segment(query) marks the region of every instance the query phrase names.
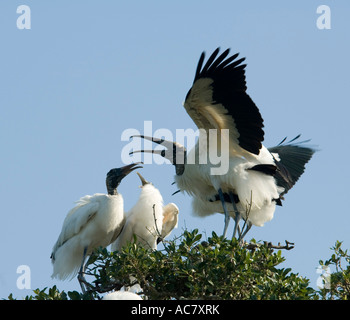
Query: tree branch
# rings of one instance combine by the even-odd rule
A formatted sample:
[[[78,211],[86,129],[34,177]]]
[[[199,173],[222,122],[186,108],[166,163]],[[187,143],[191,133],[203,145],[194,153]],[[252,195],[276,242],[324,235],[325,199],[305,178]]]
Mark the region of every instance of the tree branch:
[[[247,248],[248,249],[253,250],[263,245],[269,248],[274,249],[281,249],[290,250],[294,248],[294,243],[285,240],[285,245],[281,245],[279,242],[278,245],[274,245],[270,242],[264,241],[263,244],[253,243],[245,243]]]

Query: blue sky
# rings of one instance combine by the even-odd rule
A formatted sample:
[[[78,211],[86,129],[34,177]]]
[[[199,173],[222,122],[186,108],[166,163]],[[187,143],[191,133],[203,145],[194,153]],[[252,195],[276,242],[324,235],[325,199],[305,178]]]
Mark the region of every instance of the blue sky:
[[[347,0],[329,1],[187,1],[170,3],[162,1],[20,1],[7,0],[0,3],[1,64],[0,81],[1,92],[0,143],[1,148],[0,185],[1,204],[0,247],[1,251],[0,276],[0,299],[12,292],[18,298],[31,294],[31,290],[17,288],[17,266],[27,265],[31,272],[31,289],[49,287],[56,283],[60,290],[79,290],[77,279],[67,282],[53,281],[50,277],[53,269],[49,258],[67,212],[81,196],[105,191],[105,176],[109,169],[122,166],[121,151],[128,142],[122,141],[121,134],[128,129],[143,131],[145,121],[152,121],[153,130],[165,128],[175,133],[176,129],[197,128],[181,105],[192,83],[197,62],[202,51],[211,52],[217,47],[228,48],[246,58],[247,91],[261,111],[265,126],[265,147],[274,146],[286,136],[292,138],[299,133],[320,149],[308,165],[304,175],[287,195],[283,207],[278,207],[273,220],[260,227],[252,228],[246,239],[267,240],[276,244],[285,240],[295,242],[295,249],[283,253],[286,259],[284,266],[310,279],[312,286],[316,286],[318,260],[330,258],[330,248],[337,240],[344,241],[344,248],[350,248],[350,215],[347,207],[349,174],[347,160],[350,154],[347,144],[349,111],[348,100],[350,64],[349,20],[350,4]],[[185,226],[189,229],[197,228],[208,236],[214,231],[221,235],[224,221],[222,214],[200,219],[191,215],[191,197],[180,194],[170,196],[177,188],[171,185],[175,171],[172,165],[147,164],[141,171],[144,177],[160,189],[166,202],[176,202],[180,209],[179,228],[172,234],[179,235]],[[126,210],[138,200],[140,181],[135,173],[123,180],[119,190],[124,196]],[[16,25],[18,5],[27,4],[31,10],[31,30],[19,30]],[[326,4],[331,10],[331,30],[319,30],[316,25],[318,6]],[[231,221],[229,232],[234,228]]]

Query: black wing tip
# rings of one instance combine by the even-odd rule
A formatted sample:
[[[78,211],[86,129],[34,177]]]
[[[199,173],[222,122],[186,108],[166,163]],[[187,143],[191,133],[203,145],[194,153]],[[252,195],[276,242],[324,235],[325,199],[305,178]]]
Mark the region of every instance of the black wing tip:
[[[244,57],[238,60],[234,60],[239,56],[239,53],[236,53],[228,57],[231,49],[229,47],[225,50],[218,56],[221,47],[217,47],[212,53],[208,59],[204,66],[203,66],[205,58],[206,52],[204,51],[202,52],[198,61],[197,67],[193,83],[200,78],[208,77],[213,72],[217,69],[232,68],[238,67],[244,69],[246,66],[246,64],[242,65],[241,63],[246,59]]]
[[[293,138],[287,142],[286,142],[288,138],[287,136],[282,139],[276,146],[284,146],[288,145],[299,146],[303,144],[309,143],[312,140],[310,139],[299,141],[295,141],[298,140],[301,136],[303,134],[298,134]]]
[[[258,155],[262,147],[262,141],[264,140],[263,121],[262,117],[257,107],[246,92],[247,87],[245,77],[245,70],[246,64],[243,64],[244,58],[237,59],[239,53],[229,55],[231,48],[226,49],[220,54],[220,47],[217,47],[205,62],[205,51],[201,54],[195,74],[194,85],[197,80],[209,77],[212,81],[211,85],[212,91],[212,103],[216,104],[221,103],[227,111],[226,114],[231,116],[235,122],[236,128],[240,135],[238,139],[239,146],[245,150],[253,154]],[[191,93],[192,87],[186,95],[186,101]]]
[[[285,188],[285,191],[280,195],[282,196],[288,192],[296,183],[304,173],[307,165],[315,153],[320,150],[310,145],[304,145],[312,140],[311,139],[300,141],[295,141],[301,137],[300,133],[299,135],[285,143],[287,137],[282,140],[277,146],[269,149],[272,153],[277,153],[280,159],[279,161],[274,160],[276,164],[279,169],[278,174],[277,181],[279,185]]]
[[[301,140],[303,141],[297,141],[301,136],[301,134],[298,134],[297,136],[292,139],[288,141],[287,142],[288,137],[287,136],[274,147],[270,148],[268,148],[272,150],[276,148],[277,149],[280,147],[292,147],[302,149],[306,151],[310,154],[310,159],[316,152],[321,151],[321,150],[318,145],[310,144],[311,140],[312,139]]]
[[[197,67],[195,74],[195,77],[193,82],[195,82],[200,76],[201,71],[202,67],[205,57],[205,53],[204,50],[201,54],[201,55],[198,62]]]

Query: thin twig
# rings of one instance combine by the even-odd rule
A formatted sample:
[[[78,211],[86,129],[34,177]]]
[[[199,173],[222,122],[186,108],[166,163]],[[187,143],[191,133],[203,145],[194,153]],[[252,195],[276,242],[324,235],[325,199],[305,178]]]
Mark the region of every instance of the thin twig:
[[[249,203],[248,201],[248,206],[246,208],[246,220],[245,218],[244,223],[242,229],[241,235],[245,233],[244,232],[245,227],[248,228],[246,225],[249,217],[250,211],[251,213],[252,203],[252,189],[251,192],[251,198]],[[238,237],[241,238],[241,237],[242,236]]]
[[[155,224],[156,230],[158,237],[162,238],[161,237],[161,233],[160,233],[157,225],[157,221],[155,213],[155,204],[153,204],[153,213]]]

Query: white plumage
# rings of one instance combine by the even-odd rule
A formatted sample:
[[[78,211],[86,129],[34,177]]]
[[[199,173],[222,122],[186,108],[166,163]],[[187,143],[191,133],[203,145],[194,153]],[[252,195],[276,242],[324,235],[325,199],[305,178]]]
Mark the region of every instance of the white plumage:
[[[280,144],[275,147],[268,149],[261,144],[264,139],[263,120],[257,107],[246,91],[245,71],[244,58],[237,60],[238,54],[229,56],[229,48],[218,56],[219,47],[213,53],[204,65],[205,55],[203,51],[198,63],[193,84],[186,96],[184,107],[200,131],[199,138],[194,148],[187,153],[186,148],[178,143],[143,135],[133,136],[150,140],[166,148],[162,150],[140,150],[131,152],[149,152],[161,155],[175,164],[176,172],[175,180],[180,191],[187,193],[193,197],[193,208],[195,213],[202,216],[216,212],[225,213],[224,237],[227,230],[230,215],[235,219],[234,236],[239,228],[238,224],[241,217],[247,221],[246,233],[252,224],[259,226],[272,219],[276,205],[281,205],[283,197],[299,178],[304,171],[305,165],[311,158],[315,150],[297,143],[292,143],[296,138],[285,144]],[[209,160],[211,154],[216,155],[220,153],[228,155],[227,171],[213,171],[217,166]],[[214,129],[217,135],[213,141],[209,139]],[[242,238],[244,233],[239,233]]]
[[[231,156],[229,162],[229,169],[226,175],[212,175],[210,172],[210,166],[197,164],[187,164],[183,175],[175,175],[175,180],[179,189],[185,191],[193,197],[192,207],[195,215],[204,216],[217,212],[224,213],[221,201],[215,198],[218,193],[220,188],[225,195],[232,191],[238,196],[239,201],[236,205],[243,219],[247,219],[249,214],[249,221],[254,225],[259,226],[263,226],[265,222],[270,221],[273,217],[275,209],[276,203],[273,199],[278,199],[284,188],[277,185],[274,177],[254,170],[248,170],[259,164],[268,164],[275,165],[274,160],[270,152],[263,146],[258,157],[250,157],[250,160],[237,156]],[[235,213],[231,203],[227,203],[227,209],[231,216],[235,219]],[[188,153],[190,153],[198,150],[198,145]]]
[[[103,300],[142,300],[142,298],[137,294],[133,292],[127,291],[123,291],[119,290],[121,291],[117,291],[109,293],[103,297]]]
[[[171,231],[178,226],[178,218],[179,210],[176,204],[172,203],[170,203],[163,207],[163,217],[162,224],[161,237],[157,240],[159,241],[163,240],[165,238],[170,235]]]
[[[52,277],[64,280],[70,276],[73,278],[79,270],[83,257],[84,248],[87,248],[87,254],[89,254],[96,248],[100,246],[107,247],[119,233],[124,223],[123,204],[123,198],[121,194],[116,195],[96,194],[92,196],[86,196],[80,199],[77,204],[68,214],[63,224],[61,233],[52,251],[53,257],[53,272]]]
[[[106,247],[117,238],[124,224],[125,220],[122,195],[117,193],[117,188],[123,178],[132,171],[141,167],[134,164],[111,170],[107,173],[106,183],[108,194],[95,194],[91,196],[88,195],[81,198],[75,207],[69,211],[64,221],[61,232],[52,250],[51,259],[53,266],[53,272],[52,277],[63,280],[69,278],[73,278],[78,272],[80,267],[80,275],[83,280],[84,264],[86,256],[91,254],[94,249],[100,246]]]
[[[135,234],[137,238],[137,242],[147,248],[156,249],[158,240],[170,234],[171,230],[177,225],[177,219],[178,209],[175,204],[169,204],[166,206],[163,205],[163,199],[161,194],[157,188],[155,188],[153,184],[147,181],[138,173],[142,183],[140,196],[137,202],[130,211],[126,213],[126,220],[125,225],[120,235],[111,246],[111,251],[120,251],[128,242],[132,242]],[[165,226],[163,232],[163,219],[165,219]]]
[[[131,210],[126,213],[126,220],[125,225],[120,235],[110,248],[113,251],[119,250],[129,242],[133,241],[135,234],[138,240],[137,241],[147,248],[157,249],[156,248],[157,239],[159,235],[158,232],[161,232],[163,213],[163,199],[158,189],[148,182],[142,181],[141,192],[138,200]],[[144,178],[138,173],[141,180]]]
[[[137,283],[133,285],[129,287],[127,287],[123,286],[120,290],[112,292],[104,296],[103,300],[143,300],[143,296],[146,301],[147,299],[148,298],[144,296],[142,292],[143,292],[141,286]],[[135,282],[135,277],[131,276],[130,275],[130,280],[131,282]]]

